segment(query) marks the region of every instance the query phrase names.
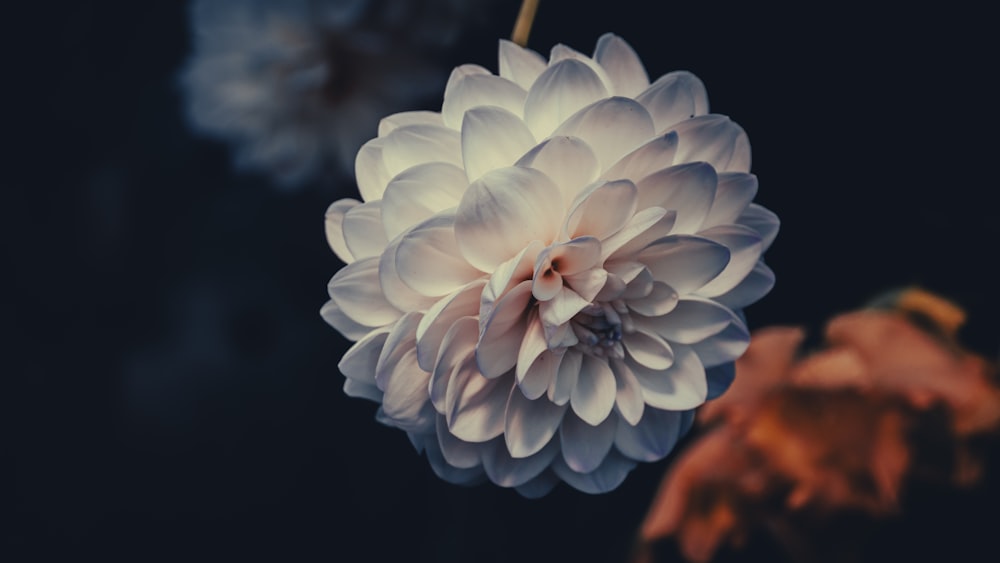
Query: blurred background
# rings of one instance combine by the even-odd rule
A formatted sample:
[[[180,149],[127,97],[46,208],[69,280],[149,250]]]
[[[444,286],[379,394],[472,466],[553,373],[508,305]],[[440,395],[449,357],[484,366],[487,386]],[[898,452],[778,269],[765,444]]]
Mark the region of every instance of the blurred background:
[[[95,2],[22,3],[6,21],[5,154],[3,250],[8,367],[2,373],[3,494],[0,498],[0,560],[52,561],[94,556],[106,561],[623,561],[669,459],[637,468],[618,490],[602,496],[587,496],[564,485],[538,501],[489,485],[465,489],[440,482],[402,433],[374,422],[375,403],[345,397],[336,364],[349,343],[319,318],[328,280],[341,266],[323,238],[323,214],[329,202],[358,195],[351,176],[334,167],[288,181],[264,166],[234,165],[235,142],[193,124],[188,73],[197,45],[189,2]],[[750,135],[760,202],[782,218],[782,231],[766,258],[778,277],[773,293],[747,310],[750,327],[797,323],[817,330],[833,314],[857,307],[886,289],[915,283],[954,299],[971,313],[963,338],[978,352],[998,357],[997,245],[995,36],[987,32],[987,13],[967,2],[899,7],[848,2],[764,6],[757,3],[543,0],[528,45],[544,54],[560,41],[587,54],[606,30],[619,34],[635,48],[653,79],[671,70],[690,69],[706,84],[713,111],[731,116]],[[438,109],[449,68],[470,61],[495,71],[497,39],[509,37],[519,1],[494,0],[464,14],[442,44],[429,41],[417,97],[386,100],[405,109]],[[362,140],[375,136],[377,121],[351,120]],[[431,19],[407,19],[390,37],[412,33]],[[366,77],[379,69],[365,65],[352,76]]]

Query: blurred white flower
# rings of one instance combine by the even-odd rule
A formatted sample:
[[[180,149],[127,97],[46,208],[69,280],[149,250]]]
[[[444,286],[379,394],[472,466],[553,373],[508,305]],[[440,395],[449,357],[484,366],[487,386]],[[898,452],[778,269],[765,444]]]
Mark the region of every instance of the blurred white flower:
[[[743,130],[724,116],[710,114],[704,85],[690,72],[671,72],[650,84],[641,61],[622,38],[609,34],[600,37],[593,59],[559,44],[548,58],[501,40],[498,77],[476,64],[455,68],[447,85],[441,113],[413,112],[388,116],[357,155],[356,174],[363,202],[347,199],[335,202],[325,215],[330,246],[347,265],[331,279],[323,317],[348,338],[357,341],[340,362],[347,394],[380,402],[379,420],[405,430],[442,478],[455,483],[474,482],[482,477],[531,497],[547,493],[559,480],[593,494],[616,488],[637,462],[662,459],[691,424],[692,409],[725,390],[733,378],[733,361],[743,353],[750,339],[740,309],[767,294],[775,279],[760,257],[778,232],[777,216],[752,202],[758,180],[750,172],[750,146]]]
[[[459,3],[455,0],[194,0],[191,15],[193,53],[180,78],[187,97],[189,122],[200,132],[232,143],[238,167],[270,172],[282,186],[293,187],[313,179],[350,174],[357,149],[373,134],[378,120],[388,113],[421,107],[443,85],[447,70],[435,59],[436,50],[453,42],[460,30],[492,0]]]

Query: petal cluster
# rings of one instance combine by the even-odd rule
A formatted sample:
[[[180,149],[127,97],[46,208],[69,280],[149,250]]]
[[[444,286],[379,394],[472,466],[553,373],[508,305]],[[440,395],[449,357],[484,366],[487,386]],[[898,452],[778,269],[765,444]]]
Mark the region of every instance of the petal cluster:
[[[741,310],[769,292],[775,278],[761,257],[778,232],[777,216],[752,201],[757,190],[746,133],[726,117],[709,113],[705,86],[689,72],[670,72],[651,83],[637,55],[623,39],[606,33],[591,58],[558,44],[548,58],[501,40],[498,76],[475,64],[455,68],[446,87],[441,112],[407,112],[386,117],[356,157],[356,175],[362,200],[337,200],[326,212],[329,245],[347,265],[331,279],[323,317],[349,339],[357,341],[340,362],[347,394],[380,402],[378,420],[406,431],[442,478],[459,484],[488,480],[531,497],[547,493],[559,480],[590,494],[614,490],[638,462],[663,459],[692,422],[694,408],[725,390],[733,378],[733,361],[745,351],[750,338]]]

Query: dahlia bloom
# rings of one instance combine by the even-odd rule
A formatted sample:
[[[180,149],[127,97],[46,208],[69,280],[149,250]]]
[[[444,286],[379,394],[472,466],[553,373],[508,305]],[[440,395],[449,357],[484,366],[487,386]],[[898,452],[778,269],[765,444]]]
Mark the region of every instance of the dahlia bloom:
[[[438,91],[448,72],[435,59],[435,53],[455,40],[460,32],[490,0],[462,2],[448,0],[194,0],[191,13],[193,53],[180,78],[187,98],[189,121],[195,130],[232,144],[238,168],[268,172],[284,187],[296,187],[307,181],[350,174],[358,148],[371,136],[379,119],[388,113],[418,107]]]
[[[651,84],[637,55],[619,36],[605,34],[592,58],[559,44],[548,58],[501,40],[498,76],[475,64],[457,67],[447,83],[441,112],[407,112],[386,117],[356,157],[356,174],[362,200],[337,200],[326,212],[329,245],[347,266],[332,278],[322,316],[355,344],[340,362],[347,394],[380,402],[378,420],[406,431],[440,477],[459,484],[484,478],[532,497],[544,494],[561,480],[588,494],[614,490],[638,462],[663,459],[692,422],[694,408],[725,390],[733,377],[733,361],[745,351],[750,337],[740,309],[768,293],[774,276],[760,258],[778,231],[777,216],[752,202],[758,182],[749,172],[750,150],[745,132],[725,116],[710,114],[704,85],[689,72],[670,72]]]

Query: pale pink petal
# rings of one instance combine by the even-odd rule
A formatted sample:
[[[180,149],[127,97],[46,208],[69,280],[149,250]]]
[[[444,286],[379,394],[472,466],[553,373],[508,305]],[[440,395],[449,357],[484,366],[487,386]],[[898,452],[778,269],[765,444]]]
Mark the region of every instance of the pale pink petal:
[[[511,166],[528,151],[535,146],[535,139],[520,117],[503,108],[492,106],[480,106],[467,111],[461,125],[462,139],[462,152],[468,180],[472,182],[491,170]]]
[[[617,261],[626,260],[637,260],[636,255],[651,244],[667,236],[672,232],[677,216],[676,210],[665,210],[654,207],[637,212],[635,218],[643,217],[643,223],[655,216],[661,217],[649,226],[641,224],[634,230],[623,229],[621,235],[628,240],[619,240],[617,235],[607,241],[608,247],[616,249],[609,255],[609,259]]]
[[[498,439],[491,443],[483,446],[482,453],[483,467],[492,482],[502,487],[520,487],[538,476],[547,469],[559,452],[557,444],[552,440],[540,451],[531,456],[524,458],[515,458],[511,456],[503,440]]]
[[[708,164],[701,162],[677,165],[664,169],[648,176],[638,184],[638,207],[642,209],[653,206],[677,211],[676,220],[672,233],[679,234],[692,234],[698,231],[708,214],[716,195],[717,176],[715,170]]]
[[[558,477],[551,471],[546,470],[522,485],[515,487],[515,490],[524,497],[528,499],[535,499],[543,497],[553,490],[560,481]]]
[[[550,442],[560,424],[567,409],[566,405],[558,406],[544,398],[532,400],[525,397],[516,385],[511,391],[506,411],[506,418],[504,435],[508,451],[513,458],[523,458],[536,454]]]
[[[678,135],[672,132],[667,134],[657,136],[623,156],[602,174],[601,178],[606,180],[629,179],[637,183],[650,174],[673,165],[678,142]]]
[[[557,376],[564,354],[564,349],[559,351],[545,350],[536,358],[518,384],[524,396],[531,400],[535,400],[545,394]]]
[[[471,266],[462,258],[458,248],[453,227],[454,217],[453,212],[445,211],[425,221],[403,236],[396,251],[396,270],[401,280],[415,291],[423,295],[438,297],[446,295],[485,275],[482,272]]]
[[[567,465],[574,471],[581,473],[588,473],[598,468],[611,449],[614,439],[618,420],[618,416],[609,416],[602,422],[595,426],[584,421],[572,412],[567,412],[559,428],[562,456]]]
[[[546,69],[547,64],[544,58],[534,51],[522,47],[510,41],[501,39],[499,43],[499,72],[500,76],[517,84],[527,92],[537,78]]]
[[[363,338],[357,341],[344,355],[338,364],[338,368],[346,378],[370,385],[375,385],[375,376],[377,364],[390,330],[386,327],[372,331]]]
[[[490,277],[481,297],[480,308],[481,325],[488,318],[497,300],[518,284],[532,278],[535,256],[544,248],[540,241],[533,241],[515,257],[499,265]]]
[[[621,230],[635,214],[637,201],[637,188],[630,180],[619,180],[596,185],[581,193],[571,209],[564,226],[564,232],[571,238],[590,236],[603,241]]]
[[[618,425],[614,444],[617,450],[629,458],[644,462],[654,462],[662,459],[672,451],[678,440],[682,436],[684,413],[676,411],[647,408],[638,424],[632,426],[625,424]]]
[[[583,140],[574,137],[556,136],[545,140],[533,148],[517,161],[516,166],[530,167],[543,172],[558,186],[563,195],[564,205],[569,205],[580,191],[595,180],[599,172],[597,158],[593,151]]]
[[[750,146],[746,134],[741,127],[725,116],[714,114],[709,114],[682,122],[670,128],[678,134],[678,147],[675,157],[675,162],[690,162],[703,161],[709,163],[719,172],[750,172]]]
[[[449,430],[458,438],[468,442],[481,443],[497,437],[503,432],[505,411],[510,388],[514,384],[511,377],[487,379],[476,368],[475,362],[470,359],[459,366],[451,376],[446,394],[446,414]]]
[[[480,446],[474,443],[466,442],[453,435],[449,430],[445,416],[438,416],[436,420],[435,431],[438,446],[445,461],[453,467],[461,469],[470,469],[481,465]]]
[[[655,279],[672,287],[681,295],[687,295],[698,290],[724,270],[730,259],[729,250],[724,246],[704,238],[687,235],[671,235],[654,241],[639,254],[639,260],[646,264]]]
[[[622,295],[622,299],[629,303],[634,300],[639,300],[651,294],[653,290],[655,281],[652,275],[647,268],[643,267],[640,272],[633,280],[629,282],[624,293]]]
[[[659,317],[635,317],[636,326],[643,326],[671,342],[685,344],[693,344],[699,342],[724,330],[734,319],[733,312],[712,300],[694,296],[688,296],[680,299],[673,310],[667,315]]]
[[[630,360],[626,364],[639,383],[643,398],[648,405],[657,409],[676,410],[692,409],[700,405],[707,399],[707,385],[705,369],[698,355],[688,346],[674,345],[674,364],[666,370],[653,370]]]
[[[649,79],[645,69],[638,56],[629,44],[617,35],[606,33],[599,38],[595,51],[594,58],[606,71],[613,85],[613,94],[622,96],[635,97],[645,90],[649,85]]]
[[[385,394],[373,384],[361,382],[353,379],[345,379],[342,387],[345,394],[353,398],[361,398],[373,401],[377,403],[381,403]]]
[[[407,313],[396,325],[389,334],[377,363],[375,381],[379,389],[383,391],[382,411],[392,422],[394,426],[408,431],[421,432],[431,427],[437,415],[430,403],[428,389],[430,374],[419,368],[416,357],[415,340],[416,328],[422,313]]]
[[[706,400],[711,400],[723,394],[729,387],[735,379],[735,364],[732,362],[722,364],[706,369],[706,376],[708,383],[708,390]]]
[[[581,297],[584,301],[593,302],[598,294],[602,291],[608,278],[608,272],[601,268],[594,268],[578,273],[564,276],[564,283]]]
[[[448,391],[451,385],[451,381],[457,370],[465,369],[470,365],[474,365],[474,353],[477,340],[475,330],[478,324],[475,317],[461,317],[449,326],[438,347],[435,356],[431,361],[432,367],[428,390],[430,399],[435,408],[442,413],[448,413]]]
[[[739,225],[722,225],[699,232],[699,236],[712,240],[727,247],[730,251],[731,258],[725,270],[714,279],[697,291],[699,295],[706,297],[715,297],[723,294],[735,288],[748,276],[760,259],[762,251],[762,241],[760,235],[753,229]]]
[[[570,349],[565,353],[556,377],[552,382],[547,392],[547,396],[549,400],[557,404],[562,405],[570,401],[573,389],[576,387],[582,365],[583,356],[580,352]]]
[[[366,142],[359,151],[355,160],[355,176],[362,199],[367,202],[381,199],[382,195],[393,175],[389,173],[383,158],[384,139],[378,138]]]
[[[412,125],[430,125],[443,126],[442,115],[438,112],[426,111],[406,111],[387,116],[381,119],[378,126],[378,137],[384,137],[394,130],[400,127]]]
[[[446,90],[442,110],[444,124],[453,129],[460,129],[466,112],[473,108],[481,106],[494,106],[502,108],[520,117],[524,111],[526,92],[522,87],[507,79],[489,74],[467,74],[456,80],[451,88]]]
[[[555,473],[569,485],[585,493],[592,494],[600,494],[613,490],[620,485],[635,466],[635,462],[624,457],[615,450],[611,450],[599,468],[589,473],[579,473],[572,470],[561,458],[557,458],[553,461],[552,468]]]
[[[737,220],[737,223],[751,228],[760,233],[762,240],[762,251],[766,251],[771,245],[777,235],[780,226],[780,222],[776,214],[758,204],[751,203]]]
[[[445,335],[456,321],[463,317],[477,317],[479,310],[480,296],[486,280],[476,280],[457,290],[451,294],[437,301],[425,314],[421,320],[416,333],[418,357],[421,368],[428,371],[432,370]],[[476,325],[473,336],[478,335],[478,320]]]
[[[364,325],[355,321],[346,315],[337,304],[335,300],[329,299],[322,307],[320,311],[321,317],[345,337],[349,340],[355,341],[362,338],[371,331],[374,327]]]
[[[741,309],[756,302],[770,292],[775,283],[775,276],[772,270],[762,262],[758,262],[748,276],[737,286],[728,292],[714,298],[719,303],[731,309]]]
[[[517,361],[515,373],[518,383],[522,382],[528,370],[538,357],[542,353],[547,350],[547,343],[544,334],[544,330],[538,318],[538,314],[537,309],[532,309],[527,315],[526,327],[523,338],[517,352]]]
[[[353,199],[342,199],[335,202],[329,206],[325,214],[325,232],[328,243],[331,248],[341,261],[347,264],[353,262],[355,258],[348,248],[344,237],[343,228],[343,222],[345,214],[351,209],[362,203]]]
[[[653,282],[650,293],[640,298],[627,300],[627,305],[633,311],[641,315],[649,317],[656,317],[668,314],[675,308],[679,300],[678,293],[671,287],[661,282]]]
[[[421,435],[423,448],[433,471],[438,477],[447,482],[459,485],[471,485],[481,481],[484,473],[483,469],[477,465],[466,467],[457,466],[451,463],[445,455],[444,449],[439,441],[435,440],[435,435]]]
[[[735,320],[725,328],[714,335],[692,345],[692,347],[698,354],[707,369],[709,368],[735,361],[746,351],[750,341],[749,331],[742,321]]]
[[[388,243],[383,227],[381,216],[381,201],[373,201],[352,207],[345,213],[342,223],[342,230],[345,243],[351,255],[357,260],[378,256],[383,252]]]
[[[635,98],[647,109],[653,118],[657,132],[665,131],[676,124],[707,113],[708,109],[708,103],[707,92],[701,80],[689,72],[685,71],[675,71],[662,76]]]
[[[536,139],[548,137],[557,127],[578,110],[608,95],[607,90],[598,75],[585,63],[575,59],[566,59],[549,66],[536,80],[529,91],[524,103],[524,118]]]
[[[561,208],[562,196],[559,190],[545,174],[530,168],[511,167],[491,171],[469,186],[459,205],[455,223],[456,236],[461,253],[471,265],[487,273],[491,272],[499,265],[515,256],[536,239],[547,245],[555,238],[558,230],[558,219],[553,221],[552,210]]]
[[[590,302],[586,300],[574,291],[564,286],[552,299],[539,303],[539,308],[541,315],[543,326],[551,329],[568,322],[574,316],[590,304]]]
[[[621,157],[644,144],[655,134],[652,119],[642,105],[631,99],[618,96],[599,100],[583,108],[571,115],[554,130],[553,134],[580,137],[594,150],[602,170],[608,169],[617,162]]]
[[[756,176],[751,174],[738,172],[724,172],[719,174],[715,200],[703,225],[706,228],[718,225],[735,223],[738,218],[752,201],[758,190],[758,181]]]
[[[394,130],[381,140],[383,144],[382,149],[382,157],[390,179],[410,167],[431,162],[442,162],[461,167],[463,163],[461,153],[461,142],[459,132],[442,126],[426,125],[407,125]]]
[[[549,62],[550,67],[563,60],[571,59],[585,64],[600,78],[602,83],[608,92],[614,87],[606,71],[603,67],[590,57],[574,49],[563,44],[557,44],[550,49]]]
[[[479,338],[476,353],[477,362],[482,373],[488,378],[498,377],[516,366],[518,351],[527,329],[528,305],[531,298],[531,284],[529,280],[521,283],[505,295],[496,305],[484,323],[482,333]]]
[[[615,376],[617,390],[615,404],[615,410],[623,420],[620,424],[634,425],[639,422],[645,409],[645,402],[639,381],[624,361],[614,358],[609,364]]]
[[[650,369],[659,370],[665,370],[673,364],[674,355],[670,345],[662,338],[651,332],[637,330],[623,336],[623,343],[628,355],[638,363]]]
[[[669,232],[676,217],[676,211],[669,212],[659,207],[651,207],[635,213],[624,226],[613,235],[603,240],[601,247],[601,258],[605,260],[618,250],[655,226],[660,224],[660,237]],[[671,217],[666,219],[670,226],[661,223],[669,213]]]
[[[385,298],[380,288],[378,258],[373,257],[359,260],[348,265],[336,273],[328,284],[328,293],[345,315],[356,322],[366,326],[377,327],[394,322],[402,316],[402,312],[390,304]]]
[[[603,360],[584,354],[576,386],[572,389],[570,402],[575,413],[586,422],[594,427],[604,421],[612,411],[617,391],[614,376],[607,362]]]
[[[437,213],[457,206],[468,185],[466,174],[462,169],[452,164],[436,162],[413,166],[402,172],[390,181],[384,192],[382,200],[381,215],[386,237],[391,240],[415,225]]]
[[[385,300],[401,311],[425,310],[433,305],[438,299],[419,294],[401,280],[396,269],[396,255],[402,238],[398,238],[389,245],[378,260],[377,270],[378,274],[378,282],[384,295]]]

